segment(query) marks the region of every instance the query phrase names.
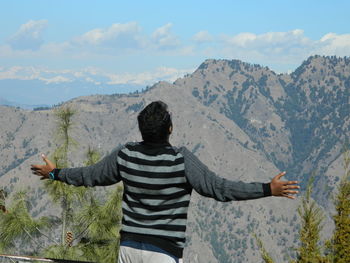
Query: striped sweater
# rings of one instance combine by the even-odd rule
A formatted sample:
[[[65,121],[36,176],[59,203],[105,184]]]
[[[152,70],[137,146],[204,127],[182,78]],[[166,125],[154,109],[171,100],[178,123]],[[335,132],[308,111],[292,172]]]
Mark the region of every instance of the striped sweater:
[[[129,143],[118,148],[97,164],[87,167],[62,169],[59,173],[58,179],[72,185],[84,186],[110,185],[122,181],[124,185],[124,191],[122,205],[123,214],[121,234],[121,239],[150,243],[161,248],[177,257],[181,258],[185,242],[185,235],[187,215],[191,193],[193,189],[202,195],[213,198],[219,201],[244,200],[258,198],[271,195],[269,184],[235,182],[219,177],[212,172],[189,151],[184,147],[178,149],[167,143],[163,144]]]

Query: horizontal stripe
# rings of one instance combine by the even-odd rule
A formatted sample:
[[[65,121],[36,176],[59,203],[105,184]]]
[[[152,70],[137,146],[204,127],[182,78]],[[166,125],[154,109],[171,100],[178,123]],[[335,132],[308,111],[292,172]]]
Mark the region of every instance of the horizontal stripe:
[[[181,232],[186,230],[186,226],[184,225],[178,225],[162,224],[158,224],[150,226],[131,222],[132,221],[127,221],[123,220],[122,225],[124,225],[141,228],[153,229],[158,230],[162,230],[171,231],[171,235],[173,232]]]
[[[141,214],[150,215],[155,215],[160,216],[158,215],[163,215],[174,214],[172,215],[178,214],[182,214],[187,212],[187,207],[170,208],[170,209],[158,211],[151,211],[147,209],[139,207],[135,207],[129,206],[130,205],[125,202],[122,202],[122,208],[130,212]]]
[[[177,152],[170,144],[164,145],[166,144],[160,145],[151,145],[147,143],[141,142],[142,143],[137,143],[129,144],[125,145],[127,149],[131,151],[136,151],[145,154],[149,156],[155,156],[164,154],[175,155],[177,154]]]
[[[139,221],[141,220],[135,220],[134,218],[127,216],[129,215],[124,214],[123,219],[124,217],[125,221],[130,221],[134,223],[150,226],[157,224],[165,224],[182,225],[186,225],[187,219],[181,219],[183,218],[177,219],[168,219],[150,220],[145,220]]]
[[[183,232],[171,232],[163,230],[153,229],[144,228],[140,227],[136,227],[132,226],[122,225],[122,230],[126,232],[131,232],[131,233],[153,235],[162,236],[167,238],[168,240],[170,237],[183,238],[184,240],[185,236],[185,233]],[[169,234],[170,232],[171,234],[171,235]]]
[[[142,189],[158,190],[159,191],[172,188],[179,188],[179,190],[180,190],[186,187],[188,185],[185,183],[176,183],[170,184],[172,183],[166,184],[151,184],[134,182],[129,180],[125,178],[123,178],[123,182],[125,187],[136,187]]]
[[[129,206],[129,207],[136,208],[142,208],[151,211],[160,211],[173,209],[182,207],[186,207],[185,208],[189,206],[189,200],[181,202],[178,202],[173,204],[167,205],[151,206],[147,206],[138,202],[127,202]]]
[[[190,199],[190,194],[186,194],[177,198],[167,200],[161,199],[157,199],[133,198],[132,195],[126,194],[125,195],[125,199],[128,201],[135,202],[139,202],[142,204],[154,206],[167,205],[173,204],[178,202],[189,201]]]
[[[175,184],[186,183],[187,181],[185,176],[181,177],[169,178],[152,178],[137,176],[132,175],[122,171],[120,171],[120,173],[123,178],[127,178],[130,182],[131,181],[139,183],[154,184],[164,184],[162,185],[169,184]]]
[[[175,153],[175,152],[172,148],[171,151],[167,150],[168,153],[153,155],[150,155],[144,154],[138,151],[128,149],[130,148],[130,147],[120,150],[123,152],[128,156],[140,159],[152,161],[163,160],[173,161],[179,158],[183,157],[181,153],[176,153],[176,155],[170,154],[169,153]]]
[[[129,191],[128,190],[125,186],[124,188],[124,193],[129,195],[133,197],[135,199],[144,199],[163,200],[169,200],[179,198],[190,194],[191,193],[191,189],[181,189],[181,191],[172,193],[173,194],[157,194],[151,193],[153,194],[143,193],[136,193]]]
[[[122,165],[134,170],[145,172],[160,173],[168,173],[177,172],[183,170],[184,170],[184,163],[176,164],[178,165],[166,166],[155,166],[138,164],[130,162],[127,161],[118,156],[117,159],[119,165]]]
[[[166,173],[162,173],[152,172],[141,171],[129,168],[128,167],[123,165],[118,165],[119,171],[123,171],[127,173],[132,174],[136,176],[139,176],[153,178],[168,178],[179,177],[183,177],[185,173],[184,170],[175,171]]]
[[[166,242],[164,243],[169,243],[166,241],[169,241],[177,244],[181,244],[180,247],[183,247],[185,241],[185,237],[180,238],[172,236],[172,237],[160,235],[152,235],[152,239],[153,237],[163,239],[161,240]],[[136,233],[132,233],[127,231],[124,231],[122,228],[120,231],[121,236],[125,236],[125,235],[129,236],[133,235],[137,236],[141,236],[144,237],[145,235]],[[146,236],[145,242],[150,237],[146,235]]]
[[[183,156],[180,156],[173,160],[160,159],[154,160],[147,160],[131,156],[130,156],[126,154],[122,151],[119,151],[118,156],[124,160],[128,162],[131,162],[142,165],[151,165],[169,166],[176,165],[182,163],[184,163],[184,159]]]
[[[176,219],[187,219],[187,210],[186,213],[178,214],[174,214],[156,215],[151,215],[139,214],[132,212],[127,211],[129,210],[123,209],[122,208],[123,215],[127,215],[133,218],[143,220],[155,220]]]
[[[129,192],[136,193],[140,193],[154,195],[168,195],[178,193],[182,191],[182,189],[177,187],[173,187],[169,188],[156,190],[139,188],[140,187],[135,187],[125,184],[124,185],[124,189],[125,189]]]

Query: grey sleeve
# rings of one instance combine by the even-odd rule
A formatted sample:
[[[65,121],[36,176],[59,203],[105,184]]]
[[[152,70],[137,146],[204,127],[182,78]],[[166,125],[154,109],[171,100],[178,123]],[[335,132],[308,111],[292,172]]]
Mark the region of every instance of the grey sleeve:
[[[203,196],[214,198],[215,200],[224,202],[234,200],[246,200],[259,198],[269,196],[271,196],[270,184],[259,183],[255,182],[251,183],[247,183],[240,181],[231,181],[218,176],[207,168],[197,157],[184,147],[183,147],[178,150],[183,154],[185,163],[185,172],[187,180],[196,192]]]
[[[121,179],[119,172],[117,161],[117,156],[119,152],[122,147],[119,147],[111,153],[100,161],[94,165],[85,167],[73,168],[64,168],[60,170],[58,176],[58,180],[62,181],[68,184],[78,186],[104,186],[113,184],[118,183]]]

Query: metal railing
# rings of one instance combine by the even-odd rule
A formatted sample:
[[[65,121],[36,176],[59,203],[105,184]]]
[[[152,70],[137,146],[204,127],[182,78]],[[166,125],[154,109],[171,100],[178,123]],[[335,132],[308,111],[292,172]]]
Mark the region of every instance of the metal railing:
[[[47,258],[43,258],[28,256],[11,255],[5,254],[0,254],[0,263],[16,263],[35,262],[43,262],[62,263],[94,263],[96,262],[80,261],[73,260],[57,259]]]

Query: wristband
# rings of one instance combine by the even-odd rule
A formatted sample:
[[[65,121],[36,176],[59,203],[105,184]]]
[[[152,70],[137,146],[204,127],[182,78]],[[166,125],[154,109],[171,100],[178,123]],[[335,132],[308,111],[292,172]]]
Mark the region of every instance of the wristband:
[[[265,197],[268,196],[272,196],[271,188],[270,183],[263,183],[263,192]]]
[[[54,180],[55,180],[55,177],[53,172],[52,170],[49,174],[49,179]]]
[[[53,169],[50,173],[49,171],[49,179],[54,180],[58,180],[58,175],[60,171],[60,169],[55,169],[57,168]]]

